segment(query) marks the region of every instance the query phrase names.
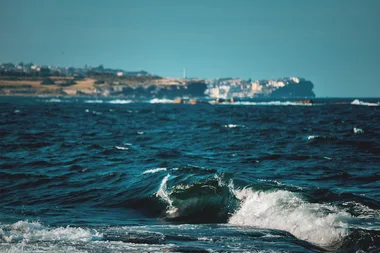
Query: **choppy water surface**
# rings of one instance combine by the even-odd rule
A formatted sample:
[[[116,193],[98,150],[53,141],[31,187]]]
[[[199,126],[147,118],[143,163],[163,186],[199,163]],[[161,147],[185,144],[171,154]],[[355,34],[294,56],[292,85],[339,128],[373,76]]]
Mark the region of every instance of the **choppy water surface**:
[[[255,102],[226,105],[184,105],[159,103],[163,101],[136,104],[126,100],[23,98],[0,98],[0,252],[326,252],[380,252],[380,109],[378,101],[351,100],[353,104],[334,104],[334,100],[316,101],[316,105],[304,105],[293,102]]]

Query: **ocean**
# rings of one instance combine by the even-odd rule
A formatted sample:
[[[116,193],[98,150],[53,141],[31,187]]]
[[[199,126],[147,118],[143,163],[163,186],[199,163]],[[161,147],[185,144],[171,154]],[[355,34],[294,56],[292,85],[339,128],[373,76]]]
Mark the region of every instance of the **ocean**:
[[[315,99],[313,105],[290,101],[256,101],[227,104],[172,104],[166,100],[152,100],[139,103],[119,99],[18,97],[0,97],[0,252],[359,252],[380,252],[380,106],[379,99],[344,99]]]

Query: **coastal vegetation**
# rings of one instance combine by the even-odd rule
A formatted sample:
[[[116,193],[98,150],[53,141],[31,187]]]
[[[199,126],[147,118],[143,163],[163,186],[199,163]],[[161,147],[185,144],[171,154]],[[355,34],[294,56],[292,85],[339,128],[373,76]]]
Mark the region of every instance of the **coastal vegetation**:
[[[150,74],[144,70],[138,71],[125,71],[121,69],[104,68],[104,66],[78,68],[68,67],[39,66],[31,63],[27,64],[22,63],[16,64],[0,64],[0,95],[40,95],[91,96],[141,98],[167,98],[171,99],[184,98],[226,99],[269,98],[290,98],[305,99],[314,98],[313,83],[302,78],[293,77],[268,80],[245,80],[238,78],[221,78],[210,80],[191,78],[169,78]]]

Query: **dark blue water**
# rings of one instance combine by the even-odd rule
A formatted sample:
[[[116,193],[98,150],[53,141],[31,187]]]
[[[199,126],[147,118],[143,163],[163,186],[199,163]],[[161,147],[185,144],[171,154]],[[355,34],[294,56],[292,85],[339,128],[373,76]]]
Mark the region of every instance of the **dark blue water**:
[[[191,105],[139,103],[117,100],[62,99],[38,98],[4,98],[0,99],[0,252],[326,252],[380,252],[380,108],[377,101],[357,101],[352,104],[335,104],[336,100],[317,100],[315,105],[303,105],[291,102],[265,102],[225,105]]]

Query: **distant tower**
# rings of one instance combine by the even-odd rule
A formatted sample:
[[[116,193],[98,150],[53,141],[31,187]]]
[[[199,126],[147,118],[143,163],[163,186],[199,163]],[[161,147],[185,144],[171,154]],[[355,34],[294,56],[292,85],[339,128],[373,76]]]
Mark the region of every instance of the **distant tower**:
[[[183,73],[183,78],[186,79],[187,77],[187,70],[188,69],[184,68]]]

